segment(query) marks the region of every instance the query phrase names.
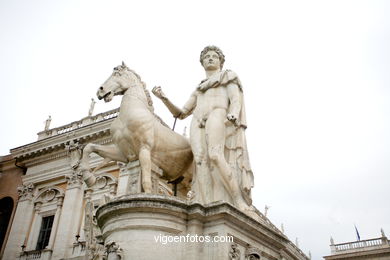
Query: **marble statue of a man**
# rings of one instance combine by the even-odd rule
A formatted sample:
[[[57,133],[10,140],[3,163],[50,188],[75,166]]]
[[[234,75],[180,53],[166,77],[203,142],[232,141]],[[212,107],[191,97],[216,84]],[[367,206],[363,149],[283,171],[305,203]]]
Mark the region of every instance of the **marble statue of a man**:
[[[249,210],[252,205],[250,191],[253,186],[253,176],[249,162],[245,136],[246,122],[242,88],[239,78],[232,70],[222,70],[225,58],[221,50],[215,46],[208,46],[201,52],[200,61],[205,70],[206,76],[194,91],[181,110],[170,101],[159,87],[153,88],[153,93],[163,101],[175,118],[183,119],[192,114],[193,116],[190,129],[190,141],[196,165],[193,187],[195,199],[202,203],[208,203],[220,200],[232,203],[241,210]]]

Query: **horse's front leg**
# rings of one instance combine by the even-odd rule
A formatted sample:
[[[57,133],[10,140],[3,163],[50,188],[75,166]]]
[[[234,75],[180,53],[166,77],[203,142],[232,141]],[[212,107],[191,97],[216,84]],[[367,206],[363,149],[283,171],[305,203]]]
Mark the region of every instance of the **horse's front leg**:
[[[152,188],[151,167],[151,151],[150,147],[146,146],[142,146],[139,152],[139,158],[141,169],[142,186],[145,193],[152,193]]]
[[[101,145],[90,143],[85,146],[83,153],[80,164],[81,173],[82,171],[84,181],[88,187],[94,185],[96,181],[96,178],[94,174],[90,172],[89,157],[90,153],[95,153],[104,158],[104,165],[110,161],[118,161],[126,163],[127,159],[122,153],[116,145],[116,144],[105,145]],[[96,167],[100,169],[103,165],[101,164]],[[97,170],[96,168],[94,172]]]

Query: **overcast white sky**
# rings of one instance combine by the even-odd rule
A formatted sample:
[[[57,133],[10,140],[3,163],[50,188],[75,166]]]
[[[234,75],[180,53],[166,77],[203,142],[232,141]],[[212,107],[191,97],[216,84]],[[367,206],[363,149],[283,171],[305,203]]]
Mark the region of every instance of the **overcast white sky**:
[[[358,227],[362,239],[380,237],[380,227],[390,236],[390,206],[389,202],[390,168],[390,3],[383,1],[184,1],[40,1],[0,0],[0,100],[1,122],[0,155],[8,154],[10,149],[36,141],[36,133],[43,130],[46,117],[52,116],[52,128],[87,117],[91,97],[95,97],[98,86],[106,80],[114,67],[124,60],[128,66],[139,73],[150,89],[156,85],[161,85],[168,96],[179,105],[183,104],[205,74],[199,62],[199,54],[203,47],[210,44],[217,45],[224,51],[226,58],[225,68],[233,69],[240,77],[244,87],[248,121],[247,138],[252,166],[255,176],[254,205],[263,211],[265,205],[271,206],[268,216],[276,226],[284,225],[286,234],[293,242],[298,236],[300,248],[306,253],[310,250],[314,260],[330,254],[329,243],[330,235],[338,243],[356,240],[354,224]],[[174,121],[161,102],[155,99],[155,112],[171,125]],[[94,114],[118,107],[119,97],[111,103],[97,102]],[[190,123],[188,119],[177,124],[177,131],[181,132]]]

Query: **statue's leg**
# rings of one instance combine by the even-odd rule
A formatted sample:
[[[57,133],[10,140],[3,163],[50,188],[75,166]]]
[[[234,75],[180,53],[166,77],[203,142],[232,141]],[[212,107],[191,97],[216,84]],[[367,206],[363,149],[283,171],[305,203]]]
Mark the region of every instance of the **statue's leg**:
[[[225,124],[226,118],[226,111],[223,109],[214,109],[210,114],[206,123],[206,132],[208,148],[208,152],[211,163],[218,169],[219,176],[221,180],[227,191],[228,191],[238,207],[242,210],[246,210],[248,206],[242,196],[241,191],[239,187],[239,181],[234,176],[230,167],[225,158],[224,152],[225,142],[226,128]]]
[[[96,181],[94,174],[90,172],[89,160],[89,156],[91,153],[95,153],[104,158],[104,162],[113,161],[127,162],[126,158],[115,144],[105,145],[101,145],[90,143],[84,147],[82,156],[80,164],[80,168],[83,175],[83,178],[88,187],[92,186]],[[101,165],[97,166],[101,168]]]
[[[88,155],[91,153],[95,153],[104,158],[107,158],[113,160],[111,161],[127,162],[127,159],[120,150],[116,144],[104,145],[99,145],[90,143],[84,148],[83,153],[83,158],[85,154],[87,151]]]
[[[145,193],[152,193],[152,187],[151,168],[151,155],[150,148],[147,146],[142,146],[139,152],[139,159],[141,168],[142,184],[143,189]]]
[[[190,139],[191,147],[194,157],[195,164],[194,183],[193,190],[195,193],[195,201],[202,203],[207,203],[212,201],[212,188],[210,183],[210,179],[208,167],[207,156],[207,147],[205,139],[205,129],[199,127],[199,124],[194,117],[191,123],[191,132]]]

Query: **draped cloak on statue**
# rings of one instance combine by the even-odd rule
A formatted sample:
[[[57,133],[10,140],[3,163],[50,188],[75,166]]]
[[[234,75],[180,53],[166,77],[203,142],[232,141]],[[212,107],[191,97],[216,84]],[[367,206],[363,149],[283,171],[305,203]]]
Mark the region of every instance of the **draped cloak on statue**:
[[[245,129],[247,128],[246,117],[242,86],[237,74],[229,70],[225,70],[211,76],[211,77],[201,82],[196,90],[193,94],[195,99],[198,92],[204,92],[211,88],[222,87],[226,87],[230,84],[236,84],[239,88],[239,94],[240,106],[237,120],[234,124],[229,122],[225,124],[226,126],[225,147],[224,152],[226,161],[231,167],[233,177],[238,181],[243,197],[249,206],[252,204],[251,193],[251,189],[254,184],[254,180],[253,173],[250,166],[245,134]],[[188,114],[192,113],[194,109],[194,103],[190,101],[188,106],[184,105],[184,111]],[[229,105],[227,113],[231,112],[232,107]]]

